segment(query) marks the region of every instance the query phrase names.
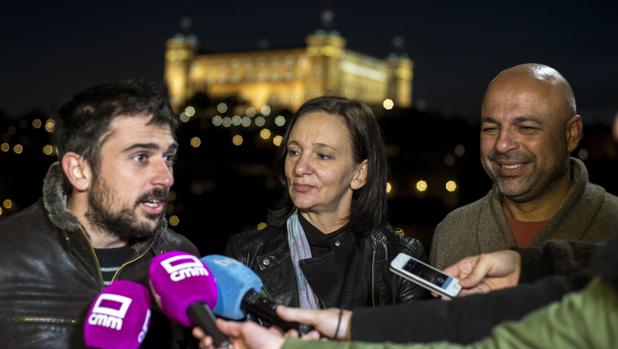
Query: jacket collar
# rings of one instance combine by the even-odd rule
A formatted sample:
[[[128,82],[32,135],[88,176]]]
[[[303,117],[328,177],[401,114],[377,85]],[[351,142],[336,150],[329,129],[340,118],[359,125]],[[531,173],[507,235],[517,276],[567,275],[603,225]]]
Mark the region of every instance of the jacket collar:
[[[70,186],[65,179],[58,161],[55,161],[49,168],[43,182],[42,193],[42,201],[48,216],[51,221],[55,226],[64,231],[75,234],[82,229],[81,225],[77,219],[68,208],[67,203],[70,190]],[[152,238],[146,239],[132,244],[132,249],[136,251],[141,251],[152,244],[152,239],[162,236],[163,232],[167,231],[167,222],[164,216],[161,225]]]

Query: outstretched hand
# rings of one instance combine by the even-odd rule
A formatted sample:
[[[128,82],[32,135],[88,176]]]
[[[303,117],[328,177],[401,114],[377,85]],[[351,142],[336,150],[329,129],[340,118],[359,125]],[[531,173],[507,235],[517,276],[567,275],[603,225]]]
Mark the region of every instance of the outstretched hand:
[[[265,328],[253,322],[249,321],[238,322],[234,321],[228,321],[217,319],[216,322],[217,327],[221,332],[230,337],[234,349],[280,349],[283,345],[285,338],[283,332],[275,328]],[[193,336],[199,340],[199,345],[200,349],[218,349],[214,345],[211,337],[205,334],[199,327],[195,327],[192,332]]]
[[[454,264],[444,269],[444,272],[459,279],[462,289],[460,296],[478,293],[484,293],[499,289],[516,286],[519,280],[521,268],[521,257],[518,252],[510,250],[504,250],[465,258]]]

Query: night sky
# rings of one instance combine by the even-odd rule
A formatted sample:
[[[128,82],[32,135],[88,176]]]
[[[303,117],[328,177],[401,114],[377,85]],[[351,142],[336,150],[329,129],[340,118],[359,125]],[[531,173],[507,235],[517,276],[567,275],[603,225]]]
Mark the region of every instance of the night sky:
[[[305,36],[320,27],[319,12],[329,4],[335,9],[335,28],[346,38],[348,48],[383,58],[390,52],[392,36],[399,35],[405,37],[405,50],[415,62],[414,98],[417,105],[425,104],[427,109],[474,118],[478,113],[480,100],[487,82],[501,69],[524,62],[538,62],[554,66],[570,81],[574,89],[580,112],[588,123],[598,121],[609,122],[618,111],[618,1],[481,1],[342,1],[128,1],[57,1],[35,2],[30,1],[4,2],[0,10],[0,110],[15,116],[39,107],[48,113],[60,101],[91,85],[117,79],[142,78],[151,81],[162,81],[165,40],[177,32],[180,17],[193,17],[193,29],[203,50],[220,51],[255,49],[261,39],[268,39],[271,48],[303,47]]]

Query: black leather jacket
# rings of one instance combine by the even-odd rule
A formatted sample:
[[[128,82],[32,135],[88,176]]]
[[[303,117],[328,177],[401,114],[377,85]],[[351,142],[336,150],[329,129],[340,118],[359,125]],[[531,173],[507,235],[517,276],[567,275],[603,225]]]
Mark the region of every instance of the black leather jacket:
[[[53,164],[44,182],[43,199],[23,210],[0,221],[0,348],[84,348],[83,331],[85,315],[93,299],[104,288],[95,253],[75,218],[66,208],[66,197],[63,193],[59,169]],[[148,267],[153,256],[171,250],[183,250],[197,255],[197,248],[185,238],[163,227],[157,231],[155,237],[131,246],[135,253],[134,257],[122,266],[115,279],[134,280],[148,287]],[[175,348],[186,343],[176,343],[190,340],[186,332],[170,322],[157,308],[152,299],[152,314],[150,328],[141,348]]]
[[[338,262],[335,252],[322,256],[300,261],[301,269],[318,299],[321,308],[338,307],[349,309],[360,307],[371,307],[404,302],[427,295],[424,289],[396,275],[389,271],[389,262],[401,251],[426,261],[422,245],[418,240],[399,236],[392,231],[385,229],[381,231],[373,231],[358,244],[353,234],[349,233],[343,235],[340,246],[353,245],[351,258],[345,259],[349,264],[345,275],[327,275],[328,264]],[[251,231],[231,236],[226,248],[226,254],[246,264],[259,275],[268,294],[278,303],[291,306],[299,306],[298,291],[287,238],[286,227],[268,227],[261,231]]]

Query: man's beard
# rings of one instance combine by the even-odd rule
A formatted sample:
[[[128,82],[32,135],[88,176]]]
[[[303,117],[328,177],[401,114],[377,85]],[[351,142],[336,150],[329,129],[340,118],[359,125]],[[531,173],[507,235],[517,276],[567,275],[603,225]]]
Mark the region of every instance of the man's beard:
[[[160,188],[156,188],[140,196],[132,207],[121,207],[119,212],[112,212],[108,208],[113,206],[113,203],[117,201],[112,192],[101,177],[94,178],[93,190],[89,191],[88,198],[89,208],[85,215],[91,224],[102,233],[113,235],[126,242],[141,240],[153,236],[158,229],[163,223],[163,214],[159,215],[145,215],[151,221],[158,221],[154,229],[147,223],[140,223],[138,218],[135,214],[135,208],[141,203],[151,199],[156,199],[161,200],[165,203],[167,201],[168,191]]]

